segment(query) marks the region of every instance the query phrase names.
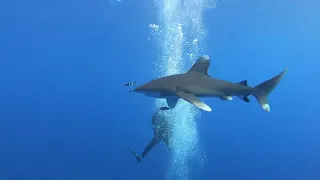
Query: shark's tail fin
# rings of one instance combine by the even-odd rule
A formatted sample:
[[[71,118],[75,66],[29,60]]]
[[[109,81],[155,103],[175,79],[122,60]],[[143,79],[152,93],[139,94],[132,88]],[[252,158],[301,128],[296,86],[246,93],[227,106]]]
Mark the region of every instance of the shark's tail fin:
[[[268,112],[270,112],[270,107],[268,101],[268,96],[272,91],[278,84],[281,80],[288,69],[287,67],[285,70],[284,70],[276,76],[254,87],[254,94],[253,94],[260,104],[263,109]]]

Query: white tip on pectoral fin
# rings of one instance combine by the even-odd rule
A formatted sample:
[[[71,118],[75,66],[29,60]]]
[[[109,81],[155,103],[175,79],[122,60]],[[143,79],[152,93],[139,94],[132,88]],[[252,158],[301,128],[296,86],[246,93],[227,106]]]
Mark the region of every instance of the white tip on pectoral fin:
[[[270,108],[269,104],[262,104],[262,107],[265,111],[270,112]]]
[[[212,110],[208,105],[202,102],[194,102],[194,105],[199,108],[205,111],[211,112]]]
[[[209,111],[208,112],[212,111],[212,109],[210,107],[200,100],[194,95],[190,93],[187,93],[183,91],[178,91],[177,90],[176,95],[179,97],[190,103],[199,108],[205,111]]]

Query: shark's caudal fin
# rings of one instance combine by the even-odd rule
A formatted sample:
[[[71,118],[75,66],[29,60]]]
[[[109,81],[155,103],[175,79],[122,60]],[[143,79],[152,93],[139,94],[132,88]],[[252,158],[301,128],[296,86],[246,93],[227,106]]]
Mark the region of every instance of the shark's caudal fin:
[[[254,94],[253,94],[260,104],[263,109],[268,112],[270,112],[270,107],[268,101],[268,96],[272,91],[278,84],[281,80],[288,69],[287,67],[285,70],[284,70],[276,76],[254,87]]]

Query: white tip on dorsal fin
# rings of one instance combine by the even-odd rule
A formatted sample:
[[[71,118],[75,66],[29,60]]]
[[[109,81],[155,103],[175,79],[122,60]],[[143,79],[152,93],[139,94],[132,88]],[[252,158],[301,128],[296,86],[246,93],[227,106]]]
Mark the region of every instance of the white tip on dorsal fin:
[[[198,59],[193,65],[188,72],[196,72],[200,73],[204,75],[208,75],[209,77],[208,72],[208,71],[210,64],[210,57],[208,55],[204,55],[198,58]]]

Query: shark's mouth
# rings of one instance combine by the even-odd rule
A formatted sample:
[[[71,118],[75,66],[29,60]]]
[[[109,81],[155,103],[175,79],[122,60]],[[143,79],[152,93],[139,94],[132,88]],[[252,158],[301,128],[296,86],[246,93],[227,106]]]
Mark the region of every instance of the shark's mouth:
[[[157,62],[155,68],[159,78],[161,77],[185,72],[186,68],[192,65],[197,56],[201,55],[201,50],[200,46],[205,35],[205,29],[203,28],[202,17],[203,10],[207,7],[215,7],[215,0],[174,0],[160,1],[156,0],[155,2],[158,9],[159,18],[162,23],[157,25],[157,29],[152,29],[153,36],[158,42],[162,52],[161,56]],[[171,129],[171,137],[169,140],[169,144],[171,151],[171,164],[169,169],[168,178],[171,179],[176,179],[176,175],[180,179],[188,179],[189,165],[189,161],[193,156],[201,166],[205,156],[199,156],[198,141],[198,135],[196,127],[196,115],[200,113],[194,106],[187,102],[180,100],[176,106],[176,107],[169,111],[160,111],[169,118]],[[155,105],[157,109],[167,105],[166,101],[162,99],[156,99]]]

